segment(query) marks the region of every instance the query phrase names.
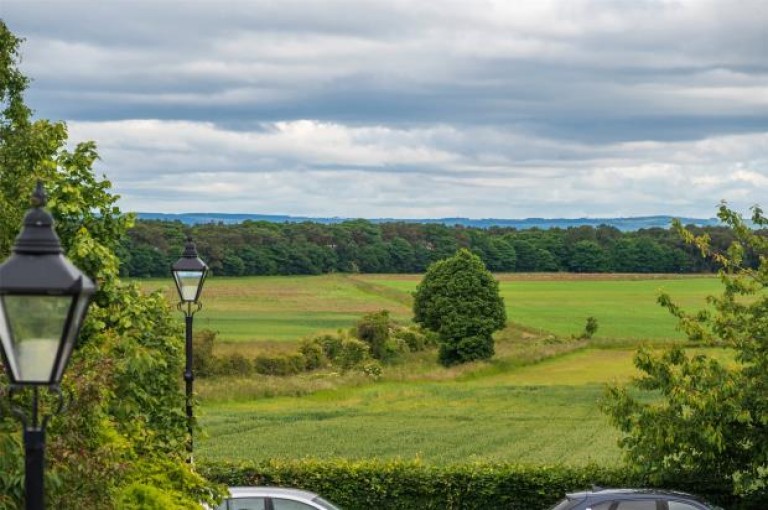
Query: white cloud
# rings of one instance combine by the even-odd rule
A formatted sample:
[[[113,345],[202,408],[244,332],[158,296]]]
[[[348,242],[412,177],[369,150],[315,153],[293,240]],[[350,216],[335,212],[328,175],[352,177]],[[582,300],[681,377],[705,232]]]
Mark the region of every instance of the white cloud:
[[[71,123],[70,130],[73,140],[98,138],[105,171],[123,197],[127,208],[146,210],[286,213],[331,216],[402,217],[433,216],[437,214],[493,217],[660,214],[711,215],[721,198],[746,207],[759,201],[768,180],[768,161],[765,157],[768,134],[719,137],[689,142],[650,142],[567,146],[568,158],[552,158],[555,141],[524,136],[511,130],[485,128],[460,130],[442,126],[397,129],[379,126],[352,126],[307,120],[260,125],[256,131],[228,131],[209,123],[145,120],[97,123]],[[477,154],[469,141],[484,139],[484,153]],[[151,191],[151,201],[142,197]]]

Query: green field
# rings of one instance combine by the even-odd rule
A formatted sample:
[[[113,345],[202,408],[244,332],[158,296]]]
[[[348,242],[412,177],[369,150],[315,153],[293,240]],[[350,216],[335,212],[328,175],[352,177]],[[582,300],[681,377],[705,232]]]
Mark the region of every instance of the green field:
[[[390,310],[399,320],[406,321],[411,317],[409,307],[391,297],[370,292],[366,285],[360,284],[343,275],[318,276],[256,277],[230,278],[210,278],[206,281],[201,301],[204,307],[195,317],[195,327],[217,331],[219,340],[223,342],[295,342],[306,336],[323,331],[335,331],[341,328],[348,328],[365,313],[386,309]],[[164,290],[171,300],[177,300],[171,280],[142,280],[142,286],[147,290]]]
[[[680,339],[684,337],[675,330],[675,320],[667,311],[658,305],[656,299],[661,291],[668,292],[679,305],[695,310],[705,307],[704,296],[717,292],[720,284],[716,277],[703,277],[612,275],[525,275],[498,275],[501,293],[504,299],[509,320],[523,326],[560,335],[568,335],[581,332],[588,316],[595,316],[600,324],[596,338],[647,340]],[[362,275],[355,278],[385,286],[406,294],[414,290],[421,277],[410,275]]]
[[[348,328],[365,313],[386,309],[398,320],[405,322],[410,319],[410,294],[420,280],[421,275],[324,275],[317,276],[209,278],[203,292],[204,309],[195,316],[195,326],[217,331],[220,342],[295,342],[313,333]],[[683,338],[675,329],[674,319],[655,302],[660,289],[669,292],[682,306],[697,309],[704,306],[704,296],[717,291],[720,282],[714,277],[651,277],[624,276],[520,275],[500,275],[500,289],[505,300],[509,320],[519,325],[564,336],[581,333],[588,316],[595,316],[600,324],[596,338],[658,340]],[[171,296],[171,281],[147,280],[141,283],[147,289],[163,289]]]
[[[202,459],[231,460],[257,460],[269,458],[418,458],[436,464],[481,461],[581,464],[593,461],[613,466],[619,462],[618,435],[597,408],[606,382],[627,381],[634,373],[632,358],[635,345],[683,340],[669,314],[655,302],[662,288],[683,306],[695,311],[704,305],[704,296],[718,292],[719,282],[715,277],[681,277],[597,275],[498,275],[511,326],[497,335],[497,356],[492,362],[445,369],[434,364],[434,353],[386,369],[383,379],[375,382],[360,375],[326,373],[284,378],[257,376],[245,380],[199,379],[201,401],[200,418],[207,435],[198,441],[197,455]],[[327,275],[304,277],[212,278],[206,285],[203,297],[205,308],[196,317],[194,326],[215,329],[225,351],[239,350],[249,356],[271,345],[292,349],[303,336],[349,327],[365,313],[387,308],[399,322],[410,320],[410,294],[422,276],[412,275]],[[573,341],[571,336],[582,332],[587,316],[596,316],[600,328],[591,343]],[[142,282],[147,289],[163,287],[170,293],[170,284],[158,280]]]
[[[199,443],[199,458],[222,460],[252,460],[270,458],[384,458],[420,459],[433,464],[457,463],[469,461],[511,461],[525,463],[556,463],[579,464],[591,461],[614,465],[618,460],[617,436],[594,406],[603,391],[599,385],[569,386],[523,386],[499,384],[489,385],[470,383],[383,383],[347,391],[322,392],[303,398],[282,398],[224,406],[206,406],[203,422],[210,438]]]
[[[210,438],[200,444],[200,456],[210,459],[292,458],[306,456],[317,458],[420,458],[431,463],[441,464],[468,461],[511,461],[525,463],[556,463],[579,464],[591,461],[610,464],[618,463],[617,435],[595,407],[603,391],[602,382],[625,380],[633,373],[630,351],[582,350],[506,373],[474,378],[469,381],[381,383],[361,387],[320,392],[301,398],[275,398],[243,403],[206,406],[204,420]]]

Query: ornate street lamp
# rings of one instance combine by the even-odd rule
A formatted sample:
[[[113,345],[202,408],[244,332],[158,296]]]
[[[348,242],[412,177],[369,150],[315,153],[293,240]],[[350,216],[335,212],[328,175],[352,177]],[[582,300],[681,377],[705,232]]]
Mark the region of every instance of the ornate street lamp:
[[[195,245],[189,237],[181,258],[172,265],[171,269],[180,299],[177,308],[185,314],[186,344],[186,363],[184,377],[186,384],[186,409],[188,428],[188,448],[191,462],[193,449],[193,431],[194,419],[192,402],[194,377],[193,368],[193,356],[192,327],[194,314],[201,309],[202,304],[198,301],[209,270],[207,265],[199,258]]]
[[[0,267],[0,344],[5,368],[11,384],[10,395],[32,388],[32,409],[28,412],[14,405],[14,411],[23,421],[26,458],[25,487],[26,509],[39,510],[44,509],[44,447],[46,426],[51,416],[47,414],[41,417],[39,407],[40,389],[45,388],[59,396],[59,411],[62,403],[60,383],[74,347],[91,298],[96,289],[95,284],[65,257],[50,214],[42,208],[45,204],[43,185],[39,182],[32,198],[33,207],[26,214],[21,232],[17,238],[10,257]]]

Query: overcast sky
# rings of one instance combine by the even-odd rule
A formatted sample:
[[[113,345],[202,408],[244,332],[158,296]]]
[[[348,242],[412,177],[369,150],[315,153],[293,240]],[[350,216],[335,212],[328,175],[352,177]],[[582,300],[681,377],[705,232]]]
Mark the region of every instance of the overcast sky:
[[[321,216],[415,218],[456,216],[487,218],[639,216],[657,214],[711,217],[722,199],[742,212],[757,202],[768,207],[768,0],[501,0],[202,1],[0,0],[0,16],[16,34],[24,38],[22,70],[33,79],[27,100],[40,117],[67,121],[72,141],[96,140],[102,159],[97,170],[112,180],[124,210],[163,212],[232,212]]]

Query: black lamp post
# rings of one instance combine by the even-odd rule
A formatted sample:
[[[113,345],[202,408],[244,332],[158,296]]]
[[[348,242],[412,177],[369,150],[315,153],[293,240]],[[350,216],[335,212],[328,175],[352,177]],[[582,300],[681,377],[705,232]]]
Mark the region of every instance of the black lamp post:
[[[199,257],[194,243],[188,238],[181,258],[172,265],[171,269],[180,299],[177,308],[185,314],[186,340],[185,344],[186,354],[186,363],[184,377],[186,384],[186,410],[188,426],[188,448],[191,462],[193,450],[193,431],[194,419],[192,402],[194,377],[193,366],[193,351],[192,332],[193,316],[202,306],[199,299],[208,271],[208,267]]]
[[[58,395],[61,404],[60,382],[69,360],[92,295],[96,289],[95,284],[65,257],[59,239],[54,230],[52,216],[42,208],[46,204],[43,186],[39,182],[32,198],[33,207],[26,214],[21,232],[17,238],[10,257],[0,267],[0,343],[5,366],[11,385],[10,395],[30,388],[32,392],[32,409],[26,412],[17,406],[12,406],[24,425],[24,440],[26,457],[25,480],[25,497],[27,510],[42,510],[44,506],[44,447],[46,426],[51,416],[47,414],[40,416],[39,402],[41,387]]]

